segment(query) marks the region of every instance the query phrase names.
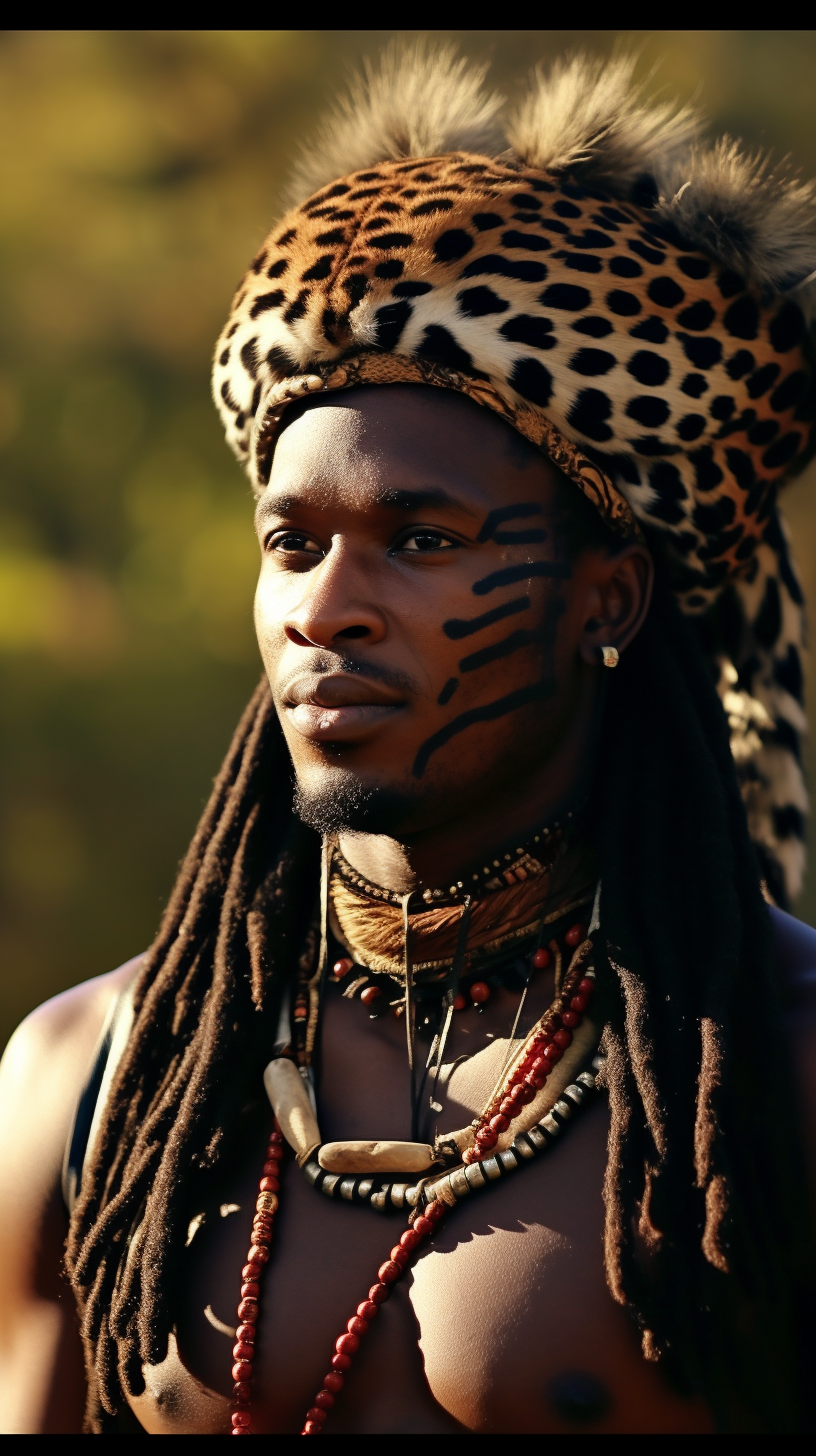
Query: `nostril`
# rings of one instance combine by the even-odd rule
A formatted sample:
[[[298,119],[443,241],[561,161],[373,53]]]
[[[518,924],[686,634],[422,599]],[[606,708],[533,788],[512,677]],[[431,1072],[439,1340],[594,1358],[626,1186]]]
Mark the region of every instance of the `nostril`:
[[[357,639],[370,635],[369,629],[363,625],[352,626],[336,634],[336,638],[353,639]]]
[[[308,646],[313,646],[310,640],[291,626],[287,625],[285,628],[285,634],[290,641],[297,645]]]

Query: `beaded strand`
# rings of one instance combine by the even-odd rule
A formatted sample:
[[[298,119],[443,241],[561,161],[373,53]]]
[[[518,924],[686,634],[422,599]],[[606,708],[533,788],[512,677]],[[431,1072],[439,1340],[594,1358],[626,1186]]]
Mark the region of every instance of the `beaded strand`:
[[[593,944],[587,940],[580,946],[557,1001],[528,1044],[526,1052],[500,1091],[493,1098],[480,1117],[474,1120],[475,1144],[463,1153],[463,1162],[468,1165],[484,1158],[495,1146],[500,1136],[506,1131],[525,1105],[533,1101],[572,1042],[574,1032],[581,1024],[594,990],[594,971],[588,968],[588,975],[581,977],[582,951],[586,957]],[[583,933],[583,928],[576,925],[572,945]],[[568,943],[573,934],[571,930],[566,937]]]
[[[239,1303],[236,1311],[239,1322],[236,1332],[236,1342],[232,1351],[234,1363],[232,1368],[233,1390],[231,1421],[233,1435],[251,1435],[251,1386],[260,1300],[260,1283],[264,1267],[268,1263],[275,1215],[279,1206],[280,1170],[283,1153],[283,1139],[276,1122],[270,1137],[261,1176],[252,1229],[252,1240],[243,1269]]]
[[[305,1417],[301,1435],[320,1435],[329,1413],[335,1405],[362,1339],[420,1244],[431,1235],[449,1209],[469,1195],[485,1189],[536,1158],[553,1145],[571,1119],[597,1096],[596,1073],[603,1067],[604,1057],[595,1055],[591,1070],[583,1070],[538,1124],[519,1135],[509,1149],[470,1165],[458,1168],[412,1190],[417,1206],[409,1217],[409,1225],[377,1272],[377,1278],[336,1341],[329,1369]],[[262,1271],[269,1258],[272,1217],[277,1208],[282,1141],[277,1126],[270,1139],[260,1184],[259,1205],[264,1194],[275,1198],[274,1207],[256,1205],[253,1241],[242,1273],[241,1300],[237,1310],[240,1321],[233,1351],[233,1376],[232,1435],[251,1435],[251,1383]]]
[[[427,906],[460,904],[465,896],[493,892],[550,869],[567,832],[572,828],[575,811],[569,811],[563,819],[543,828],[513,852],[507,852],[462,880],[458,881],[446,888],[419,887],[417,893]],[[336,845],[333,851],[333,864],[347,884],[369,897],[397,907],[402,905],[402,895],[372,883],[353,868]]]
[[[432,1233],[445,1215],[446,1204],[436,1200],[426,1208],[425,1212],[412,1214],[407,1228],[391,1251],[389,1258],[378,1269],[376,1282],[369,1290],[367,1298],[358,1305],[355,1313],[347,1322],[345,1330],[336,1340],[330,1370],[306,1415],[301,1435],[321,1435],[323,1426],[344,1383],[345,1376],[360,1345],[360,1339],[367,1332],[381,1305],[389,1298],[394,1284],[401,1278],[412,1256],[421,1243]]]

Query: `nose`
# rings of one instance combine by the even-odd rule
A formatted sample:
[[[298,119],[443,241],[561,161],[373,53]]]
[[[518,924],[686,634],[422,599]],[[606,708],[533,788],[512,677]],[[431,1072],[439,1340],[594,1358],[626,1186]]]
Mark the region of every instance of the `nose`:
[[[301,577],[304,589],[296,607],[287,614],[284,626],[286,637],[295,644],[333,648],[352,640],[364,640],[373,646],[384,639],[387,628],[386,616],[371,594],[375,577],[362,560],[340,541],[335,540],[320,564]]]

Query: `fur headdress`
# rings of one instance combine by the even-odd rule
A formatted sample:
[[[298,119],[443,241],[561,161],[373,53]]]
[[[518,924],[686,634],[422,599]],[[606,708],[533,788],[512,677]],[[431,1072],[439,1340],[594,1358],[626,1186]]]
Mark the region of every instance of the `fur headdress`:
[[[814,375],[808,321],[816,293],[816,191],[727,139],[706,148],[694,111],[647,103],[632,82],[631,59],[603,65],[583,59],[557,65],[500,126],[501,99],[484,92],[483,74],[444,49],[435,55],[390,53],[340,104],[298,169],[293,207],[269,236],[239,288],[215,354],[214,392],[229,442],[259,491],[267,482],[277,421],[291,401],[311,391],[410,380],[460,390],[498,413],[546,452],[620,532],[642,527],[665,539],[682,608],[705,619],[751,826],[772,892],[785,904],[802,883],[806,797],[801,770],[803,604],[776,501],[778,485],[808,459],[813,441]]]

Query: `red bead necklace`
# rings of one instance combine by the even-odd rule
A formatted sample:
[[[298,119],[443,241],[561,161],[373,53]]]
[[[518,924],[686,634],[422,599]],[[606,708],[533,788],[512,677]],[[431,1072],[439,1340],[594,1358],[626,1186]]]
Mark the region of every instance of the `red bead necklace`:
[[[343,955],[332,964],[330,979],[333,983],[346,983],[342,994],[350,1000],[359,995],[359,1001],[374,1013],[372,1019],[376,1019],[388,1006],[399,1019],[404,1013],[404,996],[401,991],[397,1000],[389,1000],[388,994],[378,982],[393,986],[393,981],[387,976],[378,976],[374,981],[370,980],[371,972],[364,966],[355,964],[350,956]],[[484,979],[478,978],[460,983],[454,998],[454,1011],[461,1012],[473,1006],[480,1011],[491,998],[491,985]],[[552,952],[540,943],[527,959],[532,970],[548,969],[552,961]],[[584,924],[577,922],[569,927],[563,937],[565,947],[572,950],[581,943],[585,934]],[[295,1012],[296,1020],[305,1021],[308,1014],[306,995],[302,991]]]
[[[475,1145],[466,1150],[461,1161],[466,1169],[489,1157],[500,1136],[541,1089],[580,1025],[594,989],[594,979],[580,977],[580,964],[569,969],[560,999],[561,1010],[548,1016],[520,1061],[476,1123]],[[252,1228],[252,1240],[242,1272],[233,1368],[232,1435],[251,1435],[251,1388],[260,1300],[260,1281],[269,1257],[275,1215],[278,1209],[283,1138],[276,1121],[267,1146]],[[402,1276],[414,1252],[445,1216],[448,1204],[441,1190],[422,1211],[418,1207],[410,1216],[409,1225],[378,1270],[377,1278],[336,1341],[330,1369],[306,1414],[301,1435],[320,1435],[362,1339],[396,1281]]]
[[[283,1156],[283,1138],[276,1124],[269,1140],[261,1177],[252,1230],[252,1240],[242,1272],[242,1281],[237,1312],[239,1321],[233,1353],[233,1368],[232,1435],[251,1434],[250,1398],[258,1315],[260,1306],[260,1282],[264,1267],[269,1261],[271,1239],[275,1215],[279,1206],[280,1166]]]
[[[562,1119],[569,1118],[595,1085],[590,1073],[579,1074],[579,1083],[569,1087],[539,1124],[517,1137],[506,1151],[492,1156],[500,1137],[536,1096],[573,1039],[573,1032],[581,1023],[594,988],[594,971],[585,963],[592,941],[584,941],[584,927],[576,922],[563,937],[575,954],[553,1007],[532,1032],[510,1074],[503,1076],[487,1107],[474,1122],[475,1142],[465,1150],[459,1170],[444,1174],[423,1192],[425,1178],[414,1192],[416,1204],[408,1226],[377,1273],[377,1278],[337,1338],[329,1369],[305,1416],[301,1435],[321,1434],[363,1337],[420,1244],[431,1235],[450,1207],[477,1186],[484,1186],[483,1165],[491,1181],[536,1155],[560,1130]],[[252,1435],[251,1395],[262,1273],[269,1260],[274,1220],[278,1209],[284,1140],[276,1118],[266,1151],[252,1225],[252,1239],[242,1271],[236,1342],[233,1348],[231,1425],[233,1435]],[[540,946],[531,957],[531,968],[543,969],[550,961],[550,952]],[[488,984],[475,982],[469,990],[473,1005],[490,996]],[[305,1170],[309,1179],[326,1192],[321,1168],[310,1163]],[[349,959],[334,966],[335,977],[342,979],[354,966]],[[295,1008],[295,1032],[307,1008],[301,995]],[[557,943],[551,942],[551,950],[558,956]]]
[[[370,1287],[367,1298],[358,1305],[355,1313],[347,1322],[346,1328],[335,1343],[335,1352],[331,1360],[331,1369],[324,1378],[322,1387],[316,1395],[312,1406],[307,1411],[301,1435],[321,1434],[324,1423],[344,1383],[345,1376],[359,1347],[361,1338],[368,1330],[372,1319],[377,1315],[379,1306],[389,1298],[393,1286],[402,1276],[414,1252],[444,1217],[446,1206],[440,1202],[433,1202],[422,1215],[413,1214],[409,1226],[402,1234],[398,1244],[391,1249],[389,1259],[380,1266],[377,1273],[377,1282]]]
[[[462,1161],[467,1165],[483,1160],[496,1145],[501,1134],[506,1131],[525,1105],[532,1102],[573,1040],[574,1031],[579,1027],[594,990],[594,980],[587,978],[578,979],[581,973],[579,968],[566,980],[559,1010],[553,1009],[529,1043],[525,1055],[513,1070],[504,1086],[473,1125],[475,1129],[475,1145],[465,1150]]]
[[[251,1420],[252,1376],[260,1301],[260,1283],[264,1267],[268,1263],[275,1214],[279,1206],[280,1167],[283,1156],[283,1139],[277,1125],[270,1136],[263,1168],[252,1231],[252,1240],[243,1269],[239,1303],[236,1311],[239,1321],[233,1353],[233,1390],[231,1422],[233,1435],[252,1435]],[[336,1341],[328,1372],[305,1417],[301,1435],[319,1435],[344,1383],[345,1375],[381,1304],[389,1298],[393,1286],[402,1276],[414,1252],[445,1216],[446,1204],[435,1200],[423,1213],[412,1212],[408,1227],[377,1272],[377,1278]]]

